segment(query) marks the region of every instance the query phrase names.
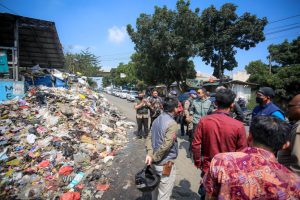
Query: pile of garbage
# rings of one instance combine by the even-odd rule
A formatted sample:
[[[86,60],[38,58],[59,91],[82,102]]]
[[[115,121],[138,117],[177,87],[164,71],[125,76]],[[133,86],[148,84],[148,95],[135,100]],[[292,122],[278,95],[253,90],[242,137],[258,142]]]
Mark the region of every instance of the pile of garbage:
[[[127,128],[133,128],[134,123],[125,121],[114,106],[110,105],[108,101],[101,95],[85,88],[75,88],[71,89],[40,87],[30,89],[27,96],[22,99],[15,99],[1,103],[0,106],[0,199],[59,199],[63,200],[76,199],[100,199],[105,191],[110,188],[108,174],[114,158],[127,142]]]

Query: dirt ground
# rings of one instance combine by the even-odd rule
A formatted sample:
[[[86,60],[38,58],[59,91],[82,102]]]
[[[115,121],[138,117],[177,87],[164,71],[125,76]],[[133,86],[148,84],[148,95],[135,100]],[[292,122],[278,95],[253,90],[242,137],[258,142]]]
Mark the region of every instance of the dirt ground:
[[[138,139],[135,137],[134,130],[130,130],[128,136],[129,142],[123,151],[117,155],[111,168],[109,177],[111,177],[110,181],[111,185],[110,189],[104,193],[102,199],[113,199],[120,200],[118,199],[134,200],[151,199],[151,194],[143,194],[135,188],[134,178],[135,174],[144,167],[144,160],[146,155],[144,143],[144,139]],[[195,168],[191,159],[186,157],[188,146],[188,137],[183,135],[183,137],[178,134],[179,150],[179,154],[176,163],[177,170],[176,171],[176,179],[175,186],[173,190],[172,199],[187,200],[200,199],[197,193],[200,179],[200,171]],[[133,108],[133,103],[127,101],[110,95],[105,95],[106,98],[112,103],[126,116],[128,120],[135,122],[135,111]]]

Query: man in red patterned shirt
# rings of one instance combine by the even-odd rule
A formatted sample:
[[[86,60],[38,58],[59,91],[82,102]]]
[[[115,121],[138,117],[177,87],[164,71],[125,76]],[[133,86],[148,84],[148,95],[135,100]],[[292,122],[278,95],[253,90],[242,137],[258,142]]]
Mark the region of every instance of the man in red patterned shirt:
[[[273,199],[300,199],[300,177],[299,177],[281,164],[279,164],[274,155],[274,153],[283,148],[287,148],[289,144],[287,141],[291,130],[290,126],[285,122],[273,116],[259,116],[254,118],[250,127],[250,134],[248,140],[250,147],[246,148],[240,152],[221,153],[217,155],[212,159],[209,172],[207,174],[203,179],[206,193],[206,199]]]

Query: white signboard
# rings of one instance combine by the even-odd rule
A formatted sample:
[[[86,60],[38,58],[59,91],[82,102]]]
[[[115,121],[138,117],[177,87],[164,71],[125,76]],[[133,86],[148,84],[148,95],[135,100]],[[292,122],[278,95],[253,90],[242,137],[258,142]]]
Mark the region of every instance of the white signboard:
[[[124,73],[120,73],[120,78],[125,78],[126,76],[126,74]]]
[[[23,95],[24,93],[24,83],[22,83],[14,82],[13,85],[13,94],[16,95]]]

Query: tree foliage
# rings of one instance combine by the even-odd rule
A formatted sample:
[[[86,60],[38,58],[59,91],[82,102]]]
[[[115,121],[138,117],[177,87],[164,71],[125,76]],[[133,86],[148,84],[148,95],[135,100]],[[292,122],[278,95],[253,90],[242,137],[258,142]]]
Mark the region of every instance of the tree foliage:
[[[285,40],[283,43],[276,45],[270,45],[268,48],[274,59],[278,63],[282,66],[272,66],[272,70],[271,73],[268,69],[268,66],[260,61],[255,61],[250,63],[246,68],[247,72],[250,74],[249,81],[257,83],[263,86],[269,86],[275,89],[279,103],[285,101],[300,93],[300,62],[299,57],[294,56],[294,54],[300,53],[299,37],[290,43]]]
[[[100,63],[100,59],[92,53],[87,49],[80,52],[81,53],[76,53],[66,52],[64,55],[65,60],[65,64],[64,68],[70,72],[74,73],[79,72],[84,75],[89,77],[92,76],[98,76],[101,68]]]
[[[203,30],[203,35],[199,36],[203,38],[202,45],[199,50],[199,54],[206,63],[211,65],[214,69],[213,75],[219,78],[222,77],[225,69],[232,70],[238,64],[235,58],[236,50],[237,48],[246,50],[256,46],[257,43],[262,41],[265,39],[263,31],[267,22],[266,18],[260,19],[253,15],[247,12],[239,16],[236,13],[237,6],[230,3],[225,3],[218,11],[213,5],[203,11],[201,15],[201,23]]]
[[[104,87],[109,85],[112,84],[116,86],[128,86],[132,87],[138,83],[138,80],[136,74],[136,70],[135,63],[131,62],[127,63],[129,64],[120,63],[117,68],[112,68],[109,76],[103,78],[103,83]],[[125,77],[121,77],[121,73],[125,75]]]
[[[288,65],[296,64],[300,63],[300,35],[298,38],[294,40],[290,43],[286,40],[282,43],[277,45],[270,45],[268,48],[272,60],[279,64],[283,66]]]
[[[198,27],[198,10],[193,11],[189,8],[190,2],[178,1],[177,3],[176,10],[171,10],[166,7],[155,7],[154,14],[150,15],[145,14],[141,14],[136,21],[136,32],[130,24],[127,26],[127,30],[132,40],[135,44],[135,49],[137,54],[133,55],[132,59],[137,65],[137,76],[148,84],[155,84],[162,83],[169,85],[175,81],[179,82],[189,78],[195,77],[194,63],[189,59],[197,54],[197,47],[194,41],[200,30]]]
[[[269,73],[269,66],[264,63],[260,60],[256,60],[258,61],[253,61],[248,64],[245,68],[245,69],[250,76],[248,80],[249,82],[256,83],[260,85],[265,85],[267,84],[267,80],[271,78],[269,77],[273,75]]]

